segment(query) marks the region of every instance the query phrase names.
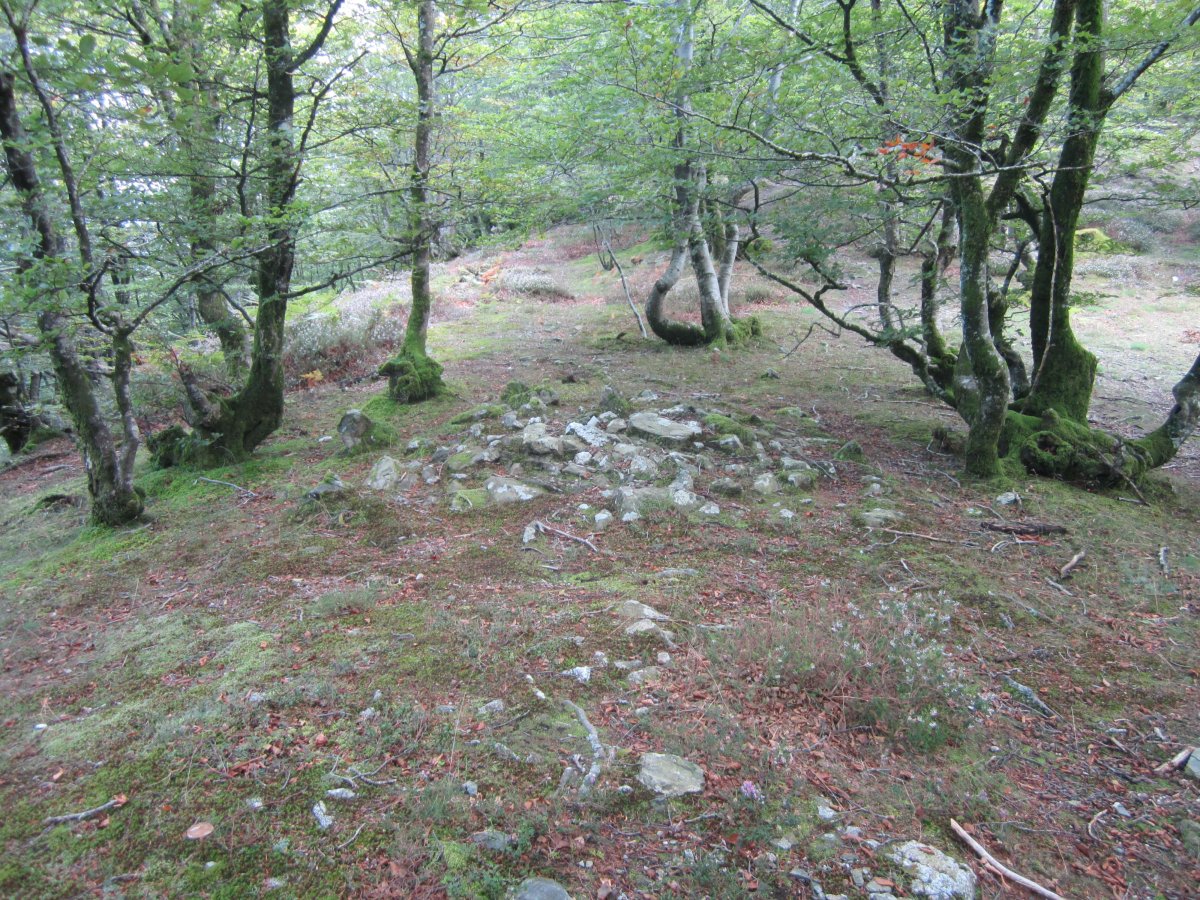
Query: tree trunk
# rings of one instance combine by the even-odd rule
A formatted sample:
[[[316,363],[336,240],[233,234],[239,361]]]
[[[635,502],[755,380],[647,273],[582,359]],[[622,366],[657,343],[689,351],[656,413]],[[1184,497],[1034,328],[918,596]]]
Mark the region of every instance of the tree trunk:
[[[1097,359],[1077,341],[1070,324],[1070,302],[1074,260],[1075,233],[1091,173],[1096,147],[1108,106],[1103,95],[1104,60],[1100,38],[1103,32],[1103,0],[1081,0],[1077,10],[1077,38],[1085,44],[1076,53],[1071,73],[1067,137],[1064,142],[1046,204],[1032,291],[1030,316],[1034,358],[1034,380],[1023,411],[1036,416],[1049,409],[1078,422],[1085,422],[1090,404]]]
[[[427,336],[432,306],[431,271],[432,243],[437,232],[437,225],[432,216],[429,194],[430,158],[433,122],[436,111],[436,85],[434,71],[434,35],[436,11],[433,0],[421,0],[418,9],[418,44],[415,53],[405,52],[417,86],[418,103],[414,145],[414,154],[409,192],[411,206],[409,228],[409,237],[413,247],[411,281],[412,302],[400,353],[381,367],[380,372],[389,378],[389,395],[398,402],[411,403],[420,402],[437,394],[443,387],[441,366],[427,355]]]
[[[143,511],[143,500],[132,484],[132,466],[138,447],[136,424],[126,428],[125,445],[118,449],[90,377],[71,338],[71,326],[64,315],[51,307],[38,314],[38,323],[59,384],[61,399],[74,424],[87,475],[93,522],[111,526],[122,525],[137,519]],[[0,74],[0,135],[3,139],[9,177],[21,197],[22,207],[38,237],[34,255],[39,262],[61,257],[63,245],[53,222],[20,119],[14,92],[15,75],[7,71]],[[128,397],[128,367],[119,363],[129,348],[128,335],[122,335],[116,348],[119,362],[115,382],[118,394]],[[81,216],[76,227],[85,228]]]

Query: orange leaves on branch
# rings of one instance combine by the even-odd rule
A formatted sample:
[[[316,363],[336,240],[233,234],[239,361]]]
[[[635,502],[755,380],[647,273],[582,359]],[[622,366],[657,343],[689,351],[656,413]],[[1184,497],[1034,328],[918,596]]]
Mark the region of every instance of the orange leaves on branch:
[[[934,141],[907,141],[902,136],[898,135],[886,142],[876,150],[881,155],[893,155],[898,159],[912,159],[922,164],[931,165],[938,163],[939,159],[933,155],[935,147]]]

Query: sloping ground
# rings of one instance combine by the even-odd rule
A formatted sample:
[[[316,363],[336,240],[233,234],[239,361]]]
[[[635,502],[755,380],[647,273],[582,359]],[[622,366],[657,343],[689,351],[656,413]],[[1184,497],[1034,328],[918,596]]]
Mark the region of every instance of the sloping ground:
[[[119,896],[502,896],[531,875],[554,879],[575,897],[906,896],[918,890],[892,854],[911,839],[942,849],[976,872],[987,897],[1006,889],[950,831],[952,817],[1011,868],[1067,896],[1187,897],[1197,882],[1200,779],[1155,768],[1200,741],[1198,493],[1186,469],[1175,470],[1139,498],[1035,481],[969,483],[928,441],[934,423],[953,423],[891,359],[824,336],[783,357],[812,319],[803,309],[759,302],[769,338],[737,353],[681,352],[640,340],[613,275],[573,251],[558,237],[515,253],[459,261],[440,276],[453,312],[430,335],[455,393],[410,411],[375,402],[378,382],[292,393],[285,427],[250,464],[206,473],[145,471],[151,522],[122,532],[81,527],[79,462],[61,445],[0,476],[2,638],[0,888],[7,896],[56,897],[103,891]],[[351,405],[392,422],[402,437],[394,447],[344,456],[333,427]],[[702,790],[663,798],[639,781],[645,753],[678,755],[703,771]],[[698,432],[668,447],[635,430],[638,411],[698,425]],[[397,481],[384,491],[362,487],[383,452],[395,457]],[[548,392],[534,399],[498,400],[512,380]],[[541,492],[509,504],[500,476]],[[305,492],[336,475],[345,486],[307,502]],[[632,406],[605,417],[607,384]],[[44,820],[112,804],[80,821]],[[632,274],[652,278],[651,257]],[[1064,531],[1021,533],[1037,523]]]

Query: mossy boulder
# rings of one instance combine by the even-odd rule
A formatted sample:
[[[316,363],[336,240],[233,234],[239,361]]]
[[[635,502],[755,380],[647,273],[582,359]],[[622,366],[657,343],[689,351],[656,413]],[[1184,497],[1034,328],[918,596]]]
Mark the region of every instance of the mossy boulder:
[[[388,396],[399,403],[417,403],[436,396],[443,388],[441,377],[443,369],[441,365],[423,353],[406,348],[379,368],[379,373],[389,379]]]
[[[1075,231],[1075,251],[1081,253],[1102,255],[1125,254],[1132,252],[1130,247],[1111,237],[1099,228],[1086,228]]]
[[[745,446],[752,446],[756,439],[756,435],[753,429],[740,423],[728,416],[717,413],[710,413],[704,417],[704,424],[720,435],[735,435]]]

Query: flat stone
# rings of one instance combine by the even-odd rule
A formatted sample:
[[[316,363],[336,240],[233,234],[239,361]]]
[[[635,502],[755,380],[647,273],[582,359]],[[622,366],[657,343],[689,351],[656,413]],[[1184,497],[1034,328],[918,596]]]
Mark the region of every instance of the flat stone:
[[[769,473],[765,473],[758,476],[753,482],[752,489],[756,492],[763,495],[771,495],[779,492],[780,488],[779,484],[775,476]]]
[[[529,501],[543,493],[542,489],[517,480],[500,476],[494,476],[485,483],[485,488],[491,500],[498,504],[508,504]]]
[[[710,501],[703,504],[699,509],[699,514],[707,516],[716,516],[720,514],[721,510],[720,506],[714,502]]]
[[[624,618],[637,620],[641,619],[659,621],[666,621],[669,617],[646,604],[636,600],[628,599],[617,608],[617,614]]]
[[[697,422],[677,422],[653,412],[639,412],[629,416],[629,427],[633,430],[657,441],[668,444],[687,444],[699,437],[703,430]]]
[[[506,707],[504,701],[498,698],[490,701],[479,707],[478,714],[485,717],[496,715],[504,712]]]
[[[630,684],[639,685],[644,685],[654,683],[661,680],[663,672],[661,668],[657,666],[650,666],[632,672],[627,676],[627,680]]]
[[[629,636],[635,636],[645,635],[658,638],[669,646],[673,646],[674,633],[661,627],[649,619],[640,619],[626,627],[625,634]]]
[[[942,851],[917,841],[909,841],[892,849],[889,855],[910,877],[910,892],[915,895],[924,896],[936,900],[974,900],[977,879],[973,871]]]
[[[471,835],[471,841],[476,845],[486,850],[494,852],[504,852],[510,849],[513,843],[512,839],[505,833],[491,829],[487,829]]]
[[[892,526],[901,522],[904,518],[903,514],[895,510],[878,507],[858,513],[856,517],[860,524],[865,527],[879,528]]]
[[[703,791],[705,782],[704,772],[698,765],[680,757],[670,754],[646,753],[641,756],[638,781],[644,786],[663,797],[674,797]]]
[[[710,488],[713,492],[724,496],[733,497],[739,496],[743,493],[743,489],[742,485],[732,478],[721,478],[715,480],[711,483]]]
[[[513,896],[513,900],[572,900],[571,895],[558,883],[549,879],[536,877],[526,879],[520,884]]]

